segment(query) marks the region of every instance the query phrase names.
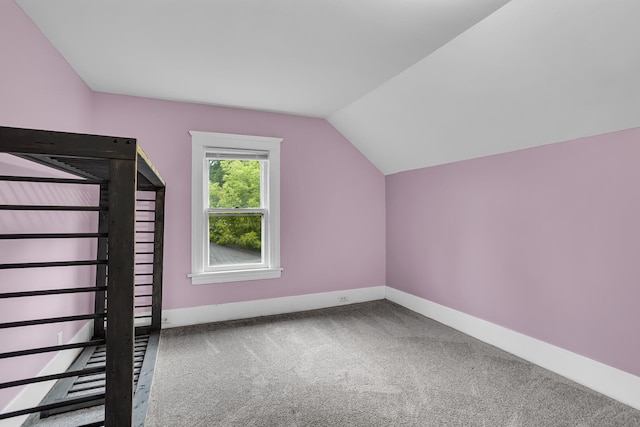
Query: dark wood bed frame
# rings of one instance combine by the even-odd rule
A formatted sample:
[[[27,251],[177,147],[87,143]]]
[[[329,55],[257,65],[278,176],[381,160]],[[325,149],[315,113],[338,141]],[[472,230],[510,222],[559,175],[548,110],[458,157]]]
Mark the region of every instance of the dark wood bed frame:
[[[0,269],[55,267],[94,265],[96,270],[96,286],[66,289],[62,288],[36,291],[0,293],[0,298],[14,298],[17,304],[31,297],[80,292],[95,292],[95,311],[91,314],[5,323],[0,324],[0,328],[8,328],[78,320],[94,321],[93,337],[89,342],[34,348],[0,354],[0,358],[12,358],[73,348],[106,347],[106,361],[102,369],[107,384],[102,393],[59,401],[46,401],[35,407],[0,415],[0,420],[32,413],[42,413],[64,407],[83,407],[105,402],[105,421],[92,424],[113,427],[143,426],[161,326],[162,278],[165,183],[135,139],[4,127],[0,127],[0,152],[8,153],[74,175],[78,178],[55,178],[4,176],[0,171],[0,181],[21,181],[33,183],[84,184],[100,188],[99,206],[40,206],[0,204],[0,210],[75,211],[99,211],[99,224],[96,233],[12,234],[0,229],[0,239],[96,238],[98,256],[92,261],[34,262],[16,264],[4,263],[0,256]],[[0,384],[0,388],[15,387],[47,380],[63,380],[97,372],[97,368],[72,369],[70,371],[45,377],[36,377]],[[135,337],[148,335],[144,361],[136,360]],[[145,264],[153,269],[151,273],[136,273],[136,264]],[[151,304],[136,306],[136,297],[151,298]],[[153,220],[136,220],[136,212],[146,212]],[[154,231],[136,231],[136,225],[142,221]],[[136,262],[136,255],[150,257],[148,262]],[[139,277],[152,276],[151,282],[140,283]],[[139,242],[141,233],[148,233],[145,243]],[[140,192],[153,195],[141,199]],[[136,322],[146,324],[137,327]]]

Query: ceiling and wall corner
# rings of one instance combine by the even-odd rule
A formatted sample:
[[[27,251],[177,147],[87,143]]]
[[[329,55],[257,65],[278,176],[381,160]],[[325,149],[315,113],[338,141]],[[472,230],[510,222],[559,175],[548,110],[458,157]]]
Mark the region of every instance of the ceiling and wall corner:
[[[636,17],[640,15],[640,3],[635,0],[352,0],[337,2],[301,2],[297,0],[198,1],[164,2],[150,1],[16,0],[21,7],[93,91],[269,111],[325,118],[385,174],[496,154],[640,126],[640,56],[636,53],[640,40]]]

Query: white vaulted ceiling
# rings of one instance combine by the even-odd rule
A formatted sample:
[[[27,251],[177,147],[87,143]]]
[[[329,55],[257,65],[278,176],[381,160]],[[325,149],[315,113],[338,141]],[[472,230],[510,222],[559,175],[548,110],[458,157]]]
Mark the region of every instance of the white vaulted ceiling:
[[[329,120],[385,174],[516,150],[640,126],[640,0],[513,0],[505,6],[442,48],[332,116]]]
[[[139,0],[18,0],[19,5],[94,91],[289,113],[326,118],[385,174],[531,147],[640,125],[640,25],[640,0]]]

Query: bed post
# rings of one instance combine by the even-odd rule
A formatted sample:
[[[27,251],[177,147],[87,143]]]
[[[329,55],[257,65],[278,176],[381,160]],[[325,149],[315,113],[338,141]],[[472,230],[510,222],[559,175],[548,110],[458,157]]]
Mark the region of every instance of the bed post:
[[[162,315],[162,284],[163,262],[164,228],[165,187],[156,189],[155,200],[154,244],[153,267],[152,307],[152,313],[151,330],[158,332],[161,330]]]
[[[134,342],[135,225],[137,165],[136,157],[132,160],[120,160],[112,159],[110,163],[109,186],[109,228],[110,232],[108,240],[109,250],[107,304],[107,327],[106,336],[107,344],[105,414],[105,427],[130,427],[132,423],[133,401]]]

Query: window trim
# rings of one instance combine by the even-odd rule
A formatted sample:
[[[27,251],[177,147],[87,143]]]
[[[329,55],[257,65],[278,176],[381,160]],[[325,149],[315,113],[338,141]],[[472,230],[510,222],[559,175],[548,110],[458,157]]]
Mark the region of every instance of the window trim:
[[[192,138],[192,189],[191,212],[191,272],[188,276],[194,285],[251,280],[281,278],[280,255],[280,144],[283,138],[266,137],[208,132],[188,131]],[[265,204],[268,208],[268,223],[264,232],[270,233],[267,239],[268,246],[265,250],[266,267],[256,268],[238,268],[240,265],[225,269],[207,270],[205,256],[209,252],[205,249],[208,242],[208,219],[205,214],[205,203],[209,196],[204,177],[206,153],[216,149],[225,150],[245,150],[268,151],[269,155],[267,173],[262,179],[268,183],[268,199]]]

